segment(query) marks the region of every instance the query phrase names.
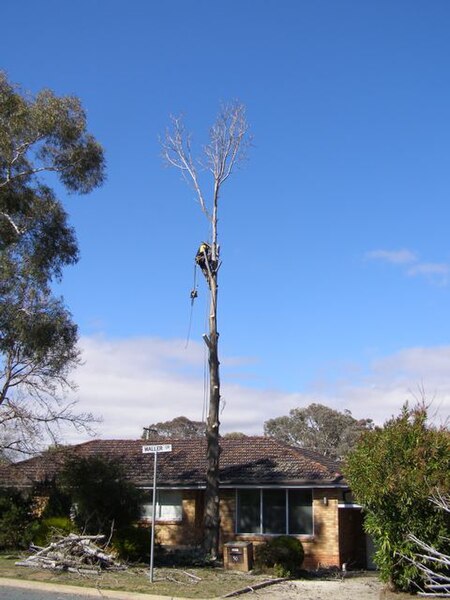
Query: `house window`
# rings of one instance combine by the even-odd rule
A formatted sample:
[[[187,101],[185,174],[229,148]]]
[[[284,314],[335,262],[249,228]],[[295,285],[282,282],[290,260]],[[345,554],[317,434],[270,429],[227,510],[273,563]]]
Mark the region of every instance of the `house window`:
[[[288,490],[278,489],[243,489],[237,491],[237,533],[313,535],[312,490],[292,489]]]
[[[260,494],[260,490],[238,490],[238,532],[256,533],[260,533],[260,507],[261,503]]]
[[[175,490],[158,490],[156,500],[156,521],[182,521],[182,492]],[[141,508],[142,510],[142,518],[145,520],[152,520],[153,498],[152,490],[145,490],[145,501]]]
[[[280,533],[286,533],[286,490],[264,490],[262,496],[263,500],[262,504],[263,508],[263,516],[262,523],[263,533],[275,534]]]
[[[288,491],[289,513],[289,533],[294,534],[304,534],[313,535],[312,494],[311,490],[298,490],[292,489]]]

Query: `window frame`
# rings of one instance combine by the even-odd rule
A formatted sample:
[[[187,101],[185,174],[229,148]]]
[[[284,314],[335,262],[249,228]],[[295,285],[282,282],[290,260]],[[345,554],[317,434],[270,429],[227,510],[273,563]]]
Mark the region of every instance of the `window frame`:
[[[180,523],[183,519],[183,495],[181,490],[175,489],[157,489],[156,494],[156,502],[155,506],[156,512],[156,523]],[[153,488],[141,488],[144,492],[148,493],[151,501],[142,503],[141,506],[142,513],[140,520],[151,523],[153,520],[153,515],[151,514],[153,505]],[[166,503],[160,499],[166,494],[177,494],[180,503]],[[168,506],[175,507],[175,515],[170,517],[165,516],[161,516],[161,511],[163,506]],[[144,512],[144,507],[149,507],[147,515]]]
[[[284,535],[289,535],[297,537],[310,538],[314,537],[315,533],[314,504],[314,497],[313,488],[307,488],[289,487],[285,488],[263,487],[253,488],[255,487],[241,487],[235,489],[235,504],[236,508],[235,527],[235,535],[258,536],[262,536],[266,537]],[[309,492],[311,495],[311,531],[307,533],[290,533],[290,526],[289,493],[291,490]],[[285,495],[285,532],[271,533],[264,532],[264,491],[283,491]],[[259,491],[259,524],[258,531],[252,532],[240,531],[240,491]]]

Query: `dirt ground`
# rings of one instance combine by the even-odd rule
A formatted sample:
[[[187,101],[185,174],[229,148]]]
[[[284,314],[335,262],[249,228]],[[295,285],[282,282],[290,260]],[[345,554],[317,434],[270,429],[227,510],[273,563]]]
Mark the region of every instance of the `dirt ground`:
[[[385,592],[382,584],[376,575],[365,575],[357,577],[339,578],[333,580],[303,580],[286,582],[251,592],[240,597],[247,600],[253,599],[288,600],[381,600],[391,600],[389,593]],[[394,594],[391,599],[404,600],[413,597],[405,594]]]

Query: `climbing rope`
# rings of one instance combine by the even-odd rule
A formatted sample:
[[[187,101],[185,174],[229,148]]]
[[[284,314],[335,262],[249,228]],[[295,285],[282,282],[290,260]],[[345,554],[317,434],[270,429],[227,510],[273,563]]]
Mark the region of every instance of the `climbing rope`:
[[[202,422],[206,423],[208,411],[209,385],[209,370],[208,366],[209,360],[209,355],[207,345],[203,344],[204,349],[203,364],[204,368],[203,377],[203,397],[202,418]],[[205,317],[205,325],[204,327],[206,332],[209,317],[209,309],[208,304],[206,304]]]
[[[198,296],[197,287],[197,266],[194,262],[194,276],[193,287],[190,293],[190,299],[191,299],[189,319],[188,329],[186,341],[185,348],[187,348],[189,344],[192,325],[193,312],[194,302]]]

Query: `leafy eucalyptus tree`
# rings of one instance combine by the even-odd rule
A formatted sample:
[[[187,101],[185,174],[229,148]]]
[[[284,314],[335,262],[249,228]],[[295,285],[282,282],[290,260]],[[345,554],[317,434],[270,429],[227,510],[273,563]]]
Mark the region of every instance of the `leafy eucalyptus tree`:
[[[87,131],[85,113],[77,97],[57,97],[51,90],[42,90],[35,96],[29,95],[10,83],[4,73],[0,73],[0,447],[27,452],[33,450],[45,434],[56,435],[59,423],[67,421],[78,427],[88,426],[92,415],[76,415],[71,404],[64,403],[64,390],[71,386],[68,373],[79,361],[77,343],[77,328],[62,300],[53,296],[51,282],[61,278],[63,268],[78,261],[78,248],[75,232],[69,224],[66,211],[49,184],[48,173],[54,173],[67,191],[86,194],[104,181],[104,159],[102,147]]]
[[[306,407],[292,409],[287,416],[282,416],[268,420],[264,425],[264,431],[265,435],[278,439],[287,443],[317,451],[324,455],[334,459],[339,459],[346,455],[356,443],[362,432],[373,428],[373,423],[371,419],[356,420],[347,409],[342,412],[318,403],[313,403]]]
[[[216,120],[210,130],[208,143],[203,147],[203,155],[199,160],[192,157],[191,136],[186,132],[182,118],[174,117],[162,143],[163,156],[167,164],[179,170],[187,182],[193,187],[201,210],[209,226],[209,242],[201,244],[196,259],[202,270],[210,291],[209,332],[204,338],[208,351],[209,373],[209,405],[206,427],[207,449],[207,464],[204,521],[205,534],[204,541],[205,550],[213,557],[217,556],[219,536],[219,425],[220,389],[218,342],[219,338],[217,322],[218,294],[218,274],[221,263],[219,254],[218,229],[219,200],[223,185],[232,173],[238,162],[242,160],[249,145],[248,126],[246,119],[244,105],[236,102],[222,107]],[[209,181],[204,183],[203,174],[209,175]]]
[[[201,421],[193,421],[184,416],[179,416],[169,421],[158,422],[143,428],[142,439],[147,440],[155,437],[172,438],[193,438],[204,437],[205,433],[205,423]]]

